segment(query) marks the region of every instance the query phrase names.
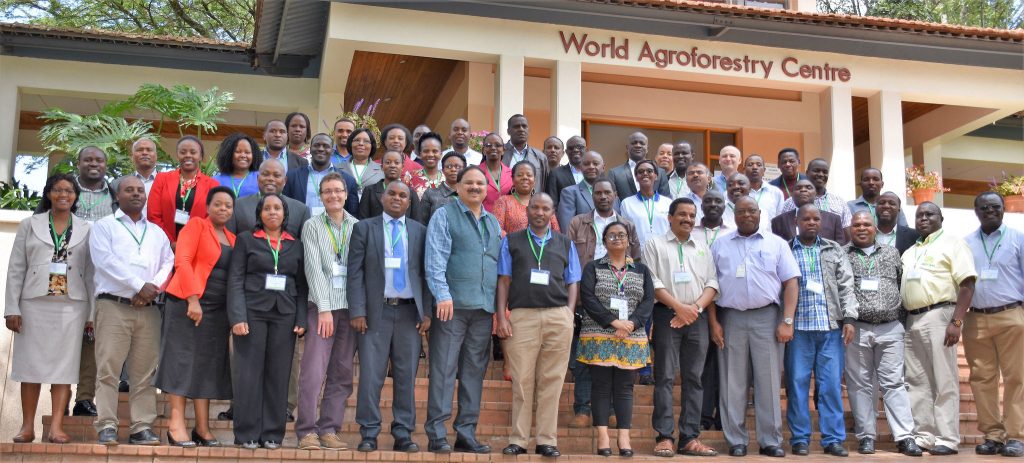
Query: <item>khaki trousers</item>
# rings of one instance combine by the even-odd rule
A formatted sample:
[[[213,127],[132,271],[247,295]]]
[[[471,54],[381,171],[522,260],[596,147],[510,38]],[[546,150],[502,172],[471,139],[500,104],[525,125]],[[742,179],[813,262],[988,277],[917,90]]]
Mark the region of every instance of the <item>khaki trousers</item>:
[[[95,398],[96,384],[96,370],[95,341],[88,340],[83,332],[80,367],[79,380],[76,393],[75,402],[87,400],[91,401]]]
[[[978,430],[985,434],[986,439],[1004,443],[1007,439],[1024,440],[1024,339],[1024,308],[1019,307],[994,314],[968,313],[964,321],[963,337],[966,357],[970,368],[970,383],[978,411]],[[999,389],[1000,375],[1004,384],[1002,414],[999,408]]]
[[[512,411],[512,431],[508,442],[526,448],[529,442],[534,403],[538,404],[536,418],[536,445],[557,445],[557,423],[560,395],[567,370],[573,331],[573,313],[567,306],[535,309],[518,308],[511,311],[512,336],[502,342],[512,381],[513,396]]]
[[[907,315],[905,373],[915,426],[915,434],[918,445],[929,449],[939,444],[956,450],[960,443],[959,424],[959,371],[957,363],[957,348],[944,346],[945,334],[955,308],[952,304],[917,315]]]
[[[95,345],[97,372],[96,403],[98,415],[94,425],[97,432],[107,428],[118,428],[118,384],[122,369],[126,368],[130,390],[129,396],[131,421],[130,434],[150,429],[157,416],[156,389],[152,384],[156,369],[160,350],[161,316],[159,310],[154,306],[138,308],[99,298],[96,302]]]

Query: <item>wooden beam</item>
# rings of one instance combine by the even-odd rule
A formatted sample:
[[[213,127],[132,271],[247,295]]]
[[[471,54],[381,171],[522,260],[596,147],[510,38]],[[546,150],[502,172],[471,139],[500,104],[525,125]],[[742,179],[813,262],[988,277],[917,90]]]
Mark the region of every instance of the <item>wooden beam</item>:
[[[229,135],[236,132],[242,132],[258,140],[262,140],[263,134],[263,128],[256,126],[225,124],[218,124],[218,130],[212,134],[203,134],[203,141],[221,141]],[[43,113],[31,111],[21,111],[19,117],[19,130],[27,130],[38,131],[47,124],[38,117]],[[173,121],[164,121],[159,137],[174,140],[180,137],[177,123]],[[145,119],[155,128],[159,126],[159,121]],[[128,118],[129,122],[136,119]],[[194,128],[189,132],[194,134]]]
[[[954,194],[971,196],[975,196],[983,192],[991,190],[991,186],[988,182],[962,179],[944,178],[943,181],[943,186],[950,189],[949,193]]]

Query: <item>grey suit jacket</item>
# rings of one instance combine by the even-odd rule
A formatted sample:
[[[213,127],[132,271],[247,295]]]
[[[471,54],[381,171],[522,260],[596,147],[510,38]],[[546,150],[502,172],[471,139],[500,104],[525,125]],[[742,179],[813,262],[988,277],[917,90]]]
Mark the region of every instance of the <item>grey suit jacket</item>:
[[[547,181],[550,170],[548,165],[546,156],[541,152],[532,147],[527,144],[526,155],[526,159],[533,164],[536,168],[537,175],[535,175],[535,193],[545,192],[547,185]],[[513,156],[513,148],[511,142],[506,142],[501,162],[510,168],[514,166],[510,164]]]
[[[349,162],[343,162],[339,164],[339,168],[353,176],[356,180],[358,185],[357,200],[361,200],[363,190],[367,187],[384,180],[384,175],[379,163],[370,160],[366,168],[362,172],[362,178],[357,175]]]
[[[585,182],[563,189],[557,207],[556,216],[559,224],[569,224],[575,216],[593,211],[595,207],[591,193]],[[620,213],[620,202],[617,198],[613,206],[616,213]],[[568,230],[568,228],[563,228],[563,230]]]
[[[233,214],[226,224],[226,228],[237,235],[254,229],[256,216],[256,207],[260,199],[259,193],[240,198],[236,201]],[[288,208],[288,220],[284,227],[286,231],[298,240],[301,236],[303,224],[310,218],[310,212],[304,203],[282,195]]]
[[[11,251],[6,283],[5,308],[4,315],[22,315],[22,301],[48,295],[50,275],[49,266],[53,256],[54,249],[49,227],[49,217],[47,213],[39,213],[25,219],[19,224]],[[71,300],[89,302],[90,313],[94,308],[94,268],[91,258],[88,238],[92,224],[86,220],[72,215],[72,234],[68,243],[67,272],[68,295]]]
[[[354,227],[349,245],[348,258],[347,293],[350,317],[367,317],[367,324],[371,327],[380,320],[380,311],[384,304],[385,282],[385,244],[383,216],[375,216],[358,222]],[[424,252],[426,241],[426,227],[406,216],[405,225],[408,233],[407,264],[408,277],[421,322],[426,317],[430,317],[433,298],[426,284],[424,261]]]
[[[627,197],[635,195],[638,191],[634,180],[634,175],[627,160],[627,162],[614,168],[609,172],[609,176],[612,181],[620,200]],[[669,183],[665,171],[657,166],[658,178],[655,185],[655,189],[658,193],[668,196],[670,195]]]

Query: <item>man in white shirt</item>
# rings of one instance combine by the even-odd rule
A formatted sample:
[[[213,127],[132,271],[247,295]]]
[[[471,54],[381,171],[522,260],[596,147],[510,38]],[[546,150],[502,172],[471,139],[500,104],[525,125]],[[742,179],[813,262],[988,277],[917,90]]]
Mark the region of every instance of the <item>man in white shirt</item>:
[[[471,129],[469,122],[465,119],[459,118],[451,122],[449,139],[452,145],[451,147],[443,152],[442,156],[450,152],[455,152],[461,154],[465,157],[467,167],[471,165],[479,165],[483,160],[483,155],[479,152],[472,149],[469,145]]]
[[[668,212],[672,199],[656,191],[654,186],[659,178],[659,169],[652,160],[643,159],[638,162],[635,169],[636,180],[639,185],[639,190],[636,194],[623,198],[621,202],[621,214],[635,224],[638,238],[642,247],[650,237],[667,234],[670,229],[668,218]]]
[[[763,180],[766,169],[764,159],[759,155],[753,154],[744,159],[744,172],[750,183],[750,196],[754,198],[758,203],[762,211],[762,217],[766,217],[770,224],[770,219],[775,217],[780,211],[785,200],[783,192],[778,188]]]

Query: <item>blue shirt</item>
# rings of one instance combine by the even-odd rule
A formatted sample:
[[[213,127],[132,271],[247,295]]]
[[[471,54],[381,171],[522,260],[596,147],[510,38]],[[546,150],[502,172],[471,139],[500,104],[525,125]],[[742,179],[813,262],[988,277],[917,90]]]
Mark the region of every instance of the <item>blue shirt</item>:
[[[231,174],[218,173],[211,177],[221,185],[231,188],[234,192],[236,199],[258,193],[257,172],[251,171],[244,178],[240,179],[233,178]]]
[[[760,308],[768,305],[781,303],[781,283],[801,275],[799,267],[787,243],[767,230],[760,229],[746,238],[735,231],[718,238],[711,247],[716,264],[720,294],[716,305],[741,310]],[[742,264],[745,273],[745,277],[737,277],[737,271]]]
[[[563,278],[566,286],[581,281],[582,272],[577,251],[574,242],[569,240],[570,248],[568,252],[568,264],[563,272]],[[508,237],[506,236],[502,241],[498,262],[498,275],[507,276],[511,276],[513,264],[508,245]],[[548,228],[547,232],[543,238],[539,237],[527,226],[527,231],[537,245],[543,246],[551,237],[552,230]]]
[[[337,166],[342,162],[346,162],[346,163],[350,162],[352,158],[352,154],[345,155],[341,155],[338,149],[336,147],[331,157],[331,164]]]
[[[328,173],[336,171],[335,166],[330,166],[322,172],[318,172],[311,166],[307,166],[309,173],[307,179],[307,183],[306,196],[304,202],[311,210],[311,215],[317,215],[323,206],[319,193],[320,189],[320,182]]]
[[[820,239],[816,240],[814,246],[804,246],[798,239],[794,237],[792,251],[800,268],[801,276],[799,283],[798,303],[794,321],[794,329],[805,331],[830,331],[830,322],[826,299],[824,293],[824,281],[822,273],[820,255]],[[807,284],[812,281],[821,284],[823,289],[820,294],[807,290]]]
[[[1016,302],[1024,301],[1024,233],[1004,224],[990,235],[985,235],[983,241],[981,228],[968,235],[965,240],[972,253],[976,269],[979,275],[975,284],[975,290],[971,306],[979,308],[993,308]],[[991,274],[992,270],[998,271],[997,275]]]
[[[287,174],[288,170],[287,153],[287,147],[280,152],[279,157],[272,156],[267,149],[263,149],[263,156],[264,160],[269,159],[275,159],[281,163],[285,174]]]
[[[397,298],[412,299],[414,296],[408,270],[408,234],[406,228],[406,216],[397,218],[399,222],[400,237],[396,237],[401,240],[402,248],[406,251],[401,255],[402,263],[402,267],[405,271],[405,285],[402,291],[396,290],[394,286],[394,273],[400,269],[385,269],[385,285],[384,296],[387,298]],[[391,232],[391,221],[397,219],[384,212],[382,215],[383,229],[381,232],[384,239],[384,248],[385,258],[394,257],[392,250],[392,240],[397,239]]]
[[[446,270],[452,247],[452,240],[450,234],[446,207],[441,207],[432,215],[428,225],[426,240],[426,248],[432,251],[425,253],[425,267],[427,284],[438,303],[453,300],[450,291],[446,278]],[[479,219],[472,216],[472,211],[459,199],[455,197],[454,201],[462,213],[467,215],[473,220],[484,235],[484,242],[489,241],[489,228],[485,223],[488,217],[493,221],[497,230],[497,219],[481,207],[481,213]]]
[[[855,200],[847,202],[851,215],[861,210],[865,210],[871,213],[876,223],[877,223],[877,214],[874,206],[866,201],[862,195]],[[897,225],[904,226],[908,226],[907,220],[901,208],[898,213],[897,220]]]

